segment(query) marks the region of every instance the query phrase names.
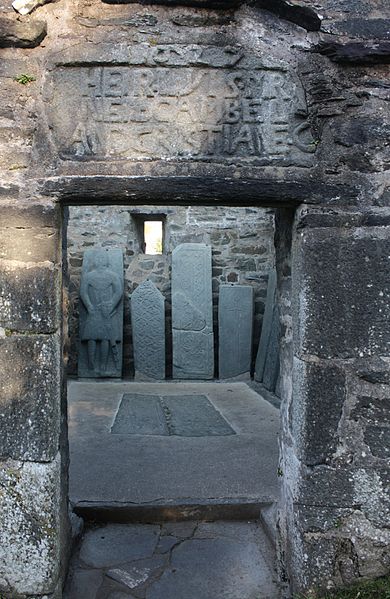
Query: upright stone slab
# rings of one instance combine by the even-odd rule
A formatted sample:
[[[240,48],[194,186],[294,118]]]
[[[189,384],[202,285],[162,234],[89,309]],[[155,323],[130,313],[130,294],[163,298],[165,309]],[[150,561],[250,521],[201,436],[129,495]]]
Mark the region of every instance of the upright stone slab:
[[[165,299],[161,293],[156,287],[152,281],[147,280],[138,286],[131,296],[131,314],[135,375],[136,378],[140,378],[165,379],[165,310],[164,305]]]
[[[253,299],[253,288],[249,286],[237,285],[221,285],[219,291],[219,377],[223,379],[231,378],[246,374],[250,375],[252,348],[253,320],[253,312],[254,308]]]
[[[80,290],[80,344],[78,366],[79,377],[99,378],[104,377],[122,377],[123,317],[123,257],[120,249],[107,250],[101,249],[91,249],[84,253]]]
[[[280,317],[278,305],[275,303],[271,325],[271,331],[266,356],[262,381],[265,388],[272,392],[276,392],[278,377],[279,377],[280,363]]]
[[[172,255],[172,299],[173,377],[183,379],[212,379],[214,374],[214,346],[211,271],[211,247],[201,244],[188,243],[177,246]]]
[[[264,313],[261,333],[256,360],[254,377],[257,382],[262,382],[263,380],[264,372],[271,334],[274,315],[274,307],[277,281],[276,270],[272,270],[269,274],[265,309]]]

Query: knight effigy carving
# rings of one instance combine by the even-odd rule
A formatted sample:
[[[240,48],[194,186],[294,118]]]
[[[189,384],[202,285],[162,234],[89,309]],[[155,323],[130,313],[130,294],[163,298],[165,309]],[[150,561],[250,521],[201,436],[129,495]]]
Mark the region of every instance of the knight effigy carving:
[[[121,377],[122,373],[123,317],[123,262],[121,250],[109,250],[95,249],[86,251],[84,255],[80,291],[80,342],[79,377]]]

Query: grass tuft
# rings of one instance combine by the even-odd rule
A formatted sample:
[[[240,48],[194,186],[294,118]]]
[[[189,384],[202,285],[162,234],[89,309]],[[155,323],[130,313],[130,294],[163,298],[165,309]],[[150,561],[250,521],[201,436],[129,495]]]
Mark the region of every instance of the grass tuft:
[[[300,594],[294,597],[294,599],[390,599],[390,576],[387,577],[379,578],[375,580],[366,582],[351,586],[349,588],[323,594]]]

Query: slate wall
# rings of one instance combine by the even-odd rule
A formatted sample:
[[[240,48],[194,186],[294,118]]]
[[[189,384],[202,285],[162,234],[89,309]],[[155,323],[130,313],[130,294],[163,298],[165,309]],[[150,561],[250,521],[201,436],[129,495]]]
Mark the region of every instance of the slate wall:
[[[167,350],[166,355],[167,375],[171,377],[172,369],[171,319],[171,258],[173,249],[179,244],[191,242],[208,244],[212,246],[215,355],[218,356],[218,292],[220,283],[233,282],[252,286],[254,290],[254,322],[253,359],[255,359],[260,333],[269,271],[274,265],[274,232],[272,211],[260,208],[196,207],[154,207],[150,206],[97,208],[71,206],[69,210],[67,234],[69,284],[69,351],[68,374],[77,374],[78,336],[78,310],[80,278],[83,252],[90,247],[118,247],[123,251],[125,286],[124,342],[124,377],[133,376],[133,356],[130,311],[130,295],[139,284],[148,279],[153,281],[166,299],[166,314]],[[164,250],[162,255],[146,255],[141,251],[136,218],[140,215],[164,215]],[[218,363],[216,359],[216,376],[218,376]]]
[[[386,455],[388,384],[388,255],[390,190],[388,180],[388,65],[390,61],[387,0],[325,0],[292,2],[259,0],[249,3],[219,0],[217,10],[185,8],[175,0],[161,0],[157,6],[64,0],[44,5],[29,17],[18,16],[5,1],[0,2],[1,85],[0,134],[1,297],[0,314],[2,364],[8,376],[1,379],[1,410],[2,426],[0,519],[0,592],[7,597],[61,597],[60,583],[69,535],[65,519],[67,451],[64,440],[65,402],[62,392],[60,260],[54,240],[59,230],[59,204],[173,204],[265,206],[298,212],[293,225],[286,213],[279,213],[280,231],[292,231],[291,253],[286,250],[287,235],[279,235],[278,262],[282,306],[282,364],[283,428],[280,471],[283,485],[279,519],[280,563],[285,580],[294,591],[338,586],[388,572],[388,459]],[[129,95],[130,68],[143,75]],[[190,105],[176,101],[179,89],[185,89],[192,98]],[[192,4],[207,7],[209,0],[195,0]]]

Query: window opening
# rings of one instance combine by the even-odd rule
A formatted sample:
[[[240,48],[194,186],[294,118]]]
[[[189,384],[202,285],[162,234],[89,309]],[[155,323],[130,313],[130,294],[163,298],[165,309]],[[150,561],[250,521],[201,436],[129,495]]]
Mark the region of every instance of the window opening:
[[[143,243],[142,248],[145,254],[162,254],[163,250],[163,224],[162,220],[146,220],[143,224]]]

